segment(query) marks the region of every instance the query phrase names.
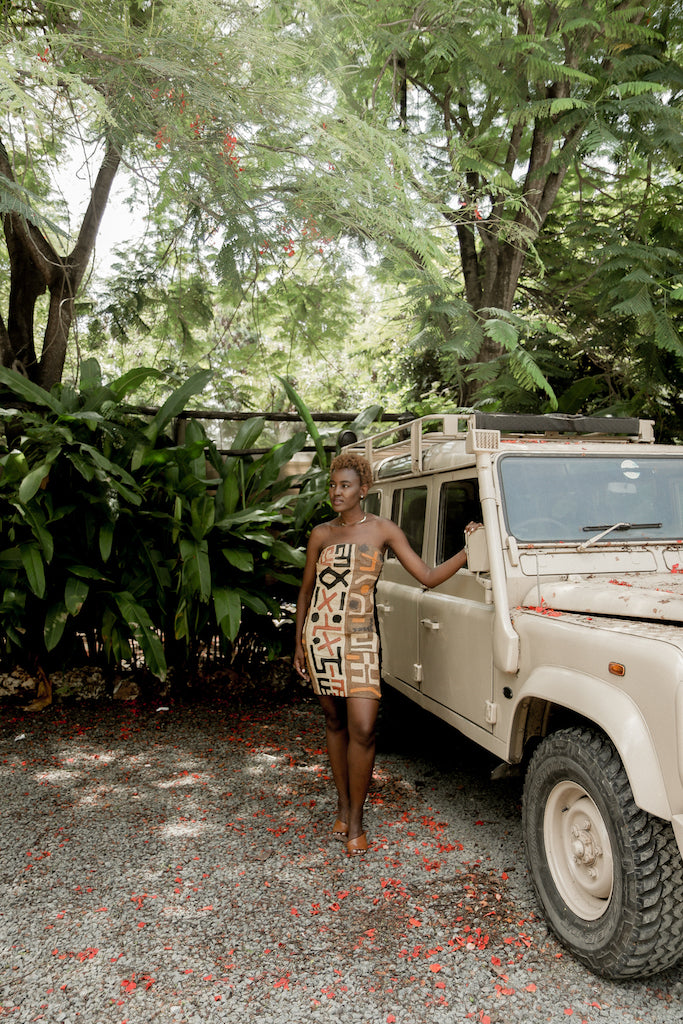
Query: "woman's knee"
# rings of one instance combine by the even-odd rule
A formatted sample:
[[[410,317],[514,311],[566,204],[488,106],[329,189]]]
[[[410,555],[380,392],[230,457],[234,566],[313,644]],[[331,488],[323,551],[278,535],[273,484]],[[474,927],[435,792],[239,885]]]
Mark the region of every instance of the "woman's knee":
[[[348,723],[349,736],[350,740],[368,748],[374,746],[376,731],[376,722],[378,707],[376,701],[363,701],[362,704],[354,702],[349,708]]]
[[[321,698],[320,701],[327,729],[332,732],[343,732],[347,727],[346,716],[344,712],[344,708],[338,704],[334,698]]]

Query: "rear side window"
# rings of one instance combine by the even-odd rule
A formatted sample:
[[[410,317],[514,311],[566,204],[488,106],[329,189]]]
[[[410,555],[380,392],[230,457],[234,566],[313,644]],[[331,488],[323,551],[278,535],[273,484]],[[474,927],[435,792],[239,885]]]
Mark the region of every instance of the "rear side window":
[[[439,500],[439,521],[437,547],[437,563],[445,561],[464,547],[464,530],[467,523],[471,521],[480,522],[482,517],[477,479],[450,481],[442,485]]]
[[[381,494],[379,491],[375,491],[368,494],[363,502],[363,511],[367,514],[379,515],[381,506]]]
[[[400,489],[395,490],[393,495],[391,517],[403,530],[412,548],[418,555],[422,556],[427,500],[427,486],[419,486]],[[388,552],[389,557],[395,557],[392,552]]]

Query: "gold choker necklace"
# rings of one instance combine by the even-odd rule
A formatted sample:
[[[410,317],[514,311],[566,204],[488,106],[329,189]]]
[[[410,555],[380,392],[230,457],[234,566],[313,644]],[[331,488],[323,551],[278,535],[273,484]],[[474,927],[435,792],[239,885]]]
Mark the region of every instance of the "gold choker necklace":
[[[361,519],[356,521],[352,523],[346,523],[340,515],[339,517],[340,521],[340,525],[344,527],[352,527],[356,525],[359,525],[365,522],[367,518],[367,513]]]

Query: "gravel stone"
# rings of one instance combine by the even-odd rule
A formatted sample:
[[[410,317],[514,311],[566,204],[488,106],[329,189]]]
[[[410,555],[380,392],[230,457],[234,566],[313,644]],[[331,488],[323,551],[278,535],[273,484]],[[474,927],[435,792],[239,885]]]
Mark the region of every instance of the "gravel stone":
[[[42,1020],[61,1024],[247,1024],[253,1021],[341,1024],[507,1024],[593,1022],[681,1024],[683,988],[678,968],[646,980],[618,983],[597,978],[573,959],[551,936],[535,904],[524,861],[520,823],[520,779],[489,780],[495,762],[442,723],[395,699],[384,702],[380,721],[377,762],[365,820],[371,847],[366,857],[347,858],[343,844],[330,836],[335,804],[319,707],[313,698],[281,692],[194,704],[96,701],[57,704],[34,716],[9,703],[0,706],[1,856],[0,866],[0,1018],[21,1023]]]

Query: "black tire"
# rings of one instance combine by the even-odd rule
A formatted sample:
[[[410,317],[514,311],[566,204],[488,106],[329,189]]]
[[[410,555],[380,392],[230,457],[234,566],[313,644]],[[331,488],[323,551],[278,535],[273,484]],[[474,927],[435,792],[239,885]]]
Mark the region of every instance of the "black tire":
[[[525,779],[522,809],[522,820],[527,859],[535,891],[549,925],[561,943],[596,974],[616,979],[651,975],[671,966],[683,955],[683,865],[670,823],[652,816],[636,806],[624,767],[612,743],[604,735],[588,728],[572,728],[556,732],[543,740],[533,755]]]

